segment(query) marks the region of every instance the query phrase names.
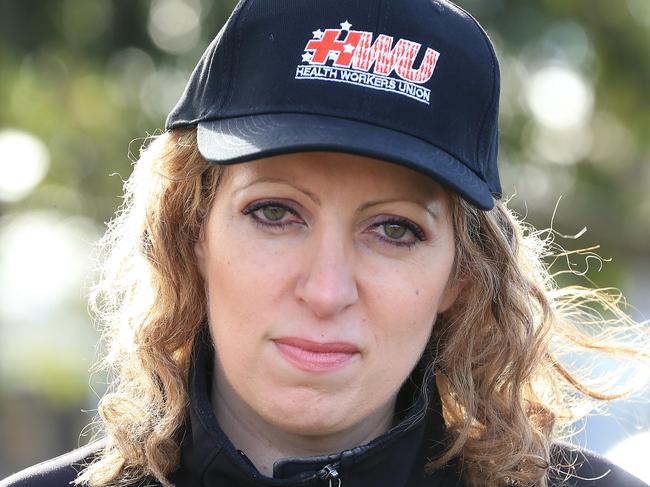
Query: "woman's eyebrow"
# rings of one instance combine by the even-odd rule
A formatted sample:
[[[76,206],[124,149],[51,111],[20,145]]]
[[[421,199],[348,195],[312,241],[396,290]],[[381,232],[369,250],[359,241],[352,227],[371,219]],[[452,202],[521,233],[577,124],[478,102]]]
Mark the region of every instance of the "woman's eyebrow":
[[[255,184],[266,182],[279,183],[285,184],[294,188],[303,193],[311,199],[319,206],[321,205],[320,199],[312,192],[293,183],[285,179],[276,177],[260,177],[262,178],[255,179],[240,187],[234,190],[233,195],[244,190]]]
[[[418,199],[408,198],[387,198],[389,199],[372,200],[361,205],[360,206],[357,211],[361,212],[373,206],[389,203],[400,202],[409,202],[414,203],[426,210],[434,219],[438,219],[440,217],[439,210],[435,209]],[[440,205],[436,205],[437,208]]]

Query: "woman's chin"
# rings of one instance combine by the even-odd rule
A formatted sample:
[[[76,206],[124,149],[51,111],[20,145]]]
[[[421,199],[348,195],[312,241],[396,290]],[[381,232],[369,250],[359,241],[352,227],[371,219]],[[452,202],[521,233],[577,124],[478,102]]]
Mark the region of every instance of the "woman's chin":
[[[367,390],[362,357],[358,354],[343,365],[323,373],[302,370],[276,352],[264,362],[266,371],[264,380],[246,394],[251,402],[249,403],[266,422],[288,433],[309,436],[325,436],[342,432],[357,424],[361,423],[381,407],[382,390],[376,390],[370,396],[362,392]],[[386,391],[390,396],[390,389],[386,387]],[[390,402],[390,397],[386,397],[386,403]]]
[[[326,436],[344,431],[361,418],[357,418],[355,412],[360,412],[361,408],[354,408],[342,404],[330,395],[307,394],[303,392],[293,394],[288,394],[275,401],[266,403],[261,416],[266,416],[265,420],[286,433],[304,436]]]

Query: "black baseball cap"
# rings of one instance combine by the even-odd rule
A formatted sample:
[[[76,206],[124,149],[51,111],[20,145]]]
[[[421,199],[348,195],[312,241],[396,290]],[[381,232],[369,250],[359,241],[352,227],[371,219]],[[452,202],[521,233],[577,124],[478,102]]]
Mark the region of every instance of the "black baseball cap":
[[[487,33],[468,12],[446,0],[241,0],[197,64],[179,101],[166,120],[166,129],[197,125],[198,150],[206,159],[217,164],[232,164],[285,153],[308,151],[331,151],[353,153],[396,163],[424,173],[453,190],[480,209],[489,210],[502,195],[497,166],[500,75],[498,61]]]

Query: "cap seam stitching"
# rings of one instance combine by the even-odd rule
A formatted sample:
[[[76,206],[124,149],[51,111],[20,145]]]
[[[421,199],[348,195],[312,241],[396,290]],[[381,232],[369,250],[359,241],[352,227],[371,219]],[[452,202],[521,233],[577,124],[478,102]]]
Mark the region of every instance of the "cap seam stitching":
[[[234,72],[238,61],[237,57],[234,55],[235,51],[235,44],[237,47],[237,52],[241,52],[241,46],[242,38],[241,31],[237,29],[241,18],[241,22],[243,23],[247,15],[254,0],[244,0],[244,3],[233,20],[233,26],[234,34],[236,38],[236,42],[230,43],[230,53],[228,65],[230,70],[226,86],[224,87],[227,94],[223,99],[216,111],[220,111],[231,102],[233,94],[233,90],[231,90],[232,80],[234,76]]]
[[[476,142],[475,156],[477,163],[477,165],[483,173],[487,173],[485,165],[482,162],[479,157],[480,147],[480,143],[482,136],[489,109],[492,105],[493,100],[496,87],[495,66],[496,57],[488,41],[488,37],[486,32],[474,16],[461,6],[454,4],[452,4],[466,15],[466,17],[470,19],[481,37],[490,57],[491,69],[490,73],[492,80],[492,85],[490,94],[482,115],[481,120],[478,126],[478,138]],[[486,177],[481,177],[484,182],[488,183]]]
[[[495,102],[496,82],[495,70],[496,70],[494,55],[490,48],[486,38],[484,36],[483,40],[490,55],[492,85],[489,99],[484,111],[478,131],[479,137],[477,141],[476,152],[477,161],[480,161],[479,157],[481,141],[483,137],[489,113]],[[487,174],[487,160],[485,164],[481,164],[483,172]],[[489,158],[489,151],[493,141],[489,141],[487,158]]]
[[[487,176],[486,166],[480,158],[480,149],[483,133],[490,109],[493,106],[496,88],[495,63],[495,55],[488,41],[487,34],[474,17],[468,12],[460,7],[463,11],[472,22],[481,37],[489,55],[490,61],[490,68],[491,84],[490,95],[483,110],[483,113],[478,128],[478,138],[476,142],[475,156],[477,163],[481,170]],[[487,180],[484,177],[484,180],[487,184]]]
[[[377,5],[376,16],[376,20],[374,24],[374,35],[379,33],[380,26],[382,23],[381,15],[383,10],[382,7],[384,3],[382,0],[380,0]],[[363,112],[371,99],[372,95],[370,92],[372,90],[364,90],[364,92],[360,94],[360,99],[359,110]],[[371,25],[372,15],[372,7],[368,11],[367,17],[366,19],[367,25]]]
[[[208,74],[214,67],[216,70],[215,61],[218,55],[218,50],[216,44],[210,55],[207,68],[208,68]],[[209,105],[207,105],[202,108],[200,112],[202,117],[206,116],[209,112]],[[222,42],[224,37],[227,35],[227,27],[224,27],[224,31],[222,32],[221,37],[218,42]],[[202,99],[208,98],[206,97],[205,89],[202,95]],[[220,96],[222,103],[224,97]]]

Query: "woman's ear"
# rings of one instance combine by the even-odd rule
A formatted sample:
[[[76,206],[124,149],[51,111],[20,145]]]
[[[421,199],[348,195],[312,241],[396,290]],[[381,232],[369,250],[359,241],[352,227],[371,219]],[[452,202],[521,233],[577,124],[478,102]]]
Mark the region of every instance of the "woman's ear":
[[[460,293],[463,289],[466,283],[462,280],[456,280],[452,285],[448,285],[445,289],[441,298],[438,309],[438,313],[442,313],[448,310],[454,304],[458,297]]]
[[[205,265],[205,251],[204,247],[205,243],[204,237],[202,234],[197,241],[194,246],[194,251],[196,258],[197,265],[199,272],[205,281],[206,276]]]

